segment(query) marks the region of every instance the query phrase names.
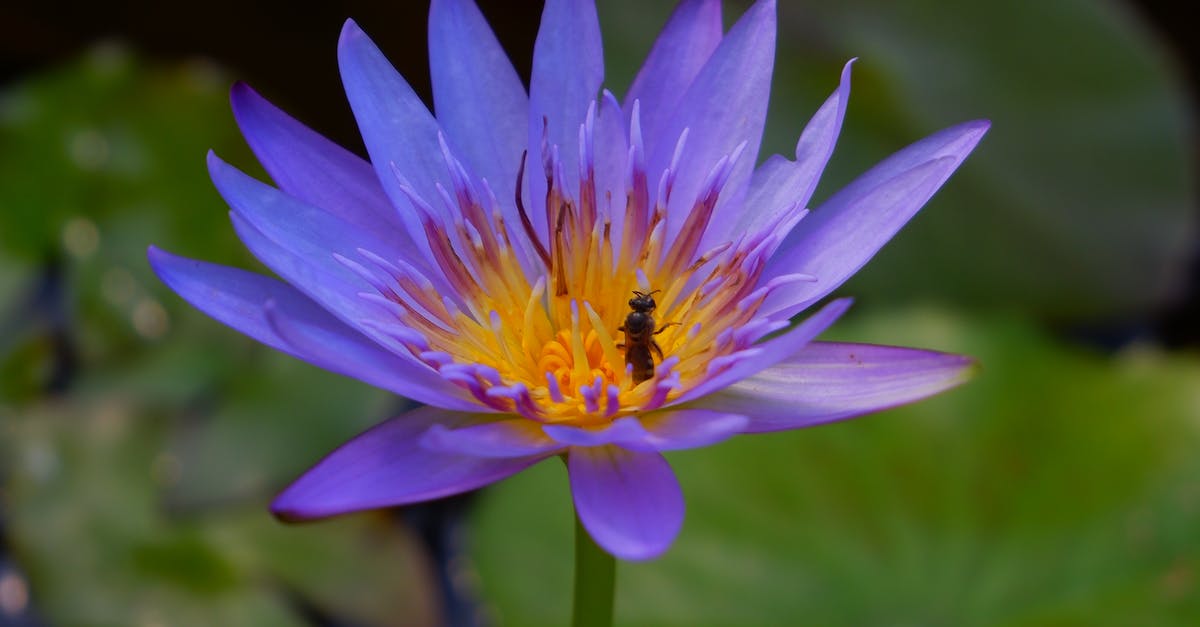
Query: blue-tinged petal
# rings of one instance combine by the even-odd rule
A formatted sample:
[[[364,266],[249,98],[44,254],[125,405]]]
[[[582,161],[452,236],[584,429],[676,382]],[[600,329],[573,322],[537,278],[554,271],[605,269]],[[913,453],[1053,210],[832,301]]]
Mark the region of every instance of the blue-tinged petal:
[[[147,252],[150,265],[161,280],[184,299],[213,318],[250,337],[271,347],[304,359],[304,355],[282,339],[271,327],[266,318],[262,305],[272,299],[285,315],[312,325],[324,327],[328,332],[365,342],[357,333],[342,323],[294,288],[277,280],[244,270],[177,256],[152,246]]]
[[[528,192],[526,197],[531,219],[538,233],[546,233],[545,197],[546,182],[541,170],[544,131],[549,145],[559,145],[567,187],[572,197],[578,197],[578,133],[591,103],[597,99],[604,76],[603,55],[599,24],[593,0],[546,0],[538,35],[535,43],[530,88],[530,106],[528,124],[529,169],[526,174]]]
[[[509,224],[519,224],[511,193],[499,193],[513,187],[521,154],[526,147],[528,135],[528,99],[522,82],[483,16],[472,0],[435,0],[431,6],[429,18],[429,43],[431,74],[436,117],[452,143],[460,150],[459,156],[474,173],[487,179],[497,194]]]
[[[565,445],[584,447],[590,447],[614,444],[635,448],[649,436],[636,417],[626,416],[615,420],[611,423],[592,427],[579,427],[568,425],[542,425],[543,432],[555,441]]]
[[[324,209],[346,222],[369,232],[384,234],[402,250],[411,250],[411,238],[395,209],[384,192],[374,171],[369,163],[313,131],[273,105],[244,83],[236,83],[231,93],[231,102],[235,117],[250,147],[280,189],[306,203]]]
[[[399,322],[391,322],[387,325],[393,332],[387,332],[378,325],[372,325],[371,321],[392,320],[389,311],[361,296],[360,285],[348,282],[344,277],[332,274],[306,257],[289,250],[257,229],[238,213],[230,212],[231,220],[238,236],[252,253],[265,265],[343,322],[367,336],[382,347],[407,360],[414,359],[406,345],[398,339],[400,333],[406,330]]]
[[[741,158],[735,163],[718,204],[735,203],[743,194],[745,185],[755,165],[765,121],[774,58],[776,25],[775,0],[759,0],[738,21],[725,36],[680,100],[680,105],[668,114],[669,120],[657,135],[645,137],[650,156],[649,168],[652,178],[670,164],[678,139],[684,130],[688,130],[685,149],[679,162],[667,215],[668,242],[673,240],[683,224],[713,167],[724,157],[733,153],[739,145],[746,144]],[[642,108],[643,118],[648,112]]]
[[[446,453],[454,453],[487,458],[507,458],[554,454],[566,447],[547,436],[536,422],[522,418],[480,423],[454,429],[441,424],[435,424],[422,436],[421,445],[429,450]]]
[[[626,416],[599,427],[578,427],[567,425],[546,425],[542,427],[545,433],[561,444],[582,447],[601,446],[610,444],[637,451],[660,451],[696,448],[715,444],[744,431],[748,420],[745,416],[699,409],[673,409],[655,412],[645,416]]]
[[[260,231],[236,211],[230,211],[230,217],[236,233],[248,249],[257,259],[287,282],[346,324],[361,331],[359,323],[362,319],[375,317],[379,311],[358,295],[365,287],[350,282],[343,276],[330,273],[326,267],[313,263],[310,259],[289,250]]]
[[[426,365],[415,358],[410,349],[413,341],[424,342],[421,336],[404,326],[386,309],[362,297],[355,286],[313,264],[306,258],[288,250],[262,233],[236,213],[231,212],[231,219],[239,237],[259,260],[347,325],[366,336],[401,360],[394,372],[405,378],[403,395],[434,405],[485,412],[490,410],[461,398],[457,388],[445,378],[434,375]],[[307,355],[323,355],[335,349],[323,343],[322,339],[304,327],[291,324],[285,318],[269,319],[277,335]],[[367,383],[377,384],[374,379],[364,378]],[[380,386],[397,391],[392,386]]]
[[[630,110],[634,101],[640,101],[641,123],[645,137],[658,138],[662,129],[675,113],[682,97],[721,41],[723,25],[720,0],[686,0],[676,8],[657,40],[625,97],[625,110]]]
[[[615,97],[606,90],[599,104],[595,121],[594,146],[597,197],[601,207],[608,207],[608,218],[611,223],[612,250],[621,250],[627,198],[628,137],[624,114]]]
[[[796,354],[830,326],[848,309],[852,301],[844,298],[831,302],[809,317],[781,335],[754,345],[740,353],[721,358],[725,363],[718,364],[716,359],[710,366],[710,376],[705,380],[672,401],[672,406],[706,395],[759,372]]]
[[[300,520],[325,517],[369,509],[402,505],[448,496],[480,487],[514,474],[540,460],[544,456],[492,459],[429,450],[420,444],[423,434],[436,423],[452,428],[478,421],[479,417],[428,407],[424,407],[391,419],[356,437],[323,459],[283,491],[272,503],[272,512],[286,520]]]
[[[365,250],[390,260],[409,260],[413,250],[401,248],[402,241],[388,238],[389,233],[374,234],[353,225],[328,212],[303,202],[247,175],[210,153],[208,162],[211,177],[220,194],[237,214],[261,233],[310,265],[321,270],[322,274],[334,277],[354,292],[371,288],[363,279],[337,260],[336,255],[352,259],[361,259],[360,250]],[[422,262],[414,265],[428,272],[427,277],[444,290],[446,281],[440,273],[426,270],[431,265]],[[309,286],[285,276],[294,285],[307,292]]]
[[[740,412],[750,417],[746,433],[764,432],[801,428],[871,413],[923,399],[965,382],[977,368],[975,362],[967,357],[917,349],[872,345],[814,342],[792,358],[697,401],[696,406],[723,412]]]
[[[442,153],[438,139],[439,126],[425,105],[369,38],[351,19],[345,23],[339,42],[338,59],[343,85],[378,178],[411,233],[424,233],[418,212],[412,205],[396,173],[402,174],[425,202],[435,204],[438,197],[436,185],[439,181],[451,190],[447,166],[440,157]],[[427,240],[422,237],[414,237],[423,254],[431,257]]]
[[[989,127],[988,121],[974,121],[951,127],[913,144],[891,156],[838,192],[799,223],[765,269],[763,281],[782,274],[801,272],[817,276],[815,283],[793,283],[772,293],[759,312],[787,318],[833,291],[866,263],[934,194],[978,143]]]
[[[466,396],[463,390],[448,381],[430,367],[412,358],[384,351],[377,345],[366,343],[356,336],[349,341],[335,330],[290,316],[277,302],[268,301],[264,309],[268,323],[277,336],[300,353],[303,359],[319,367],[350,376],[366,383],[425,404],[452,410],[482,412],[492,411]]]
[[[642,418],[642,425],[650,435],[648,442],[655,450],[664,451],[704,447],[716,444],[744,431],[749,423],[748,416],[728,412],[703,409],[670,409],[656,412]]]
[[[271,347],[323,368],[425,403],[468,411],[481,411],[480,406],[468,399],[423,365],[404,360],[374,344],[360,333],[344,324],[294,288],[268,277],[238,269],[180,257],[152,247],[148,252],[148,258],[157,275],[180,296],[215,319]]]
[[[568,455],[568,467],[575,508],[583,526],[601,547],[618,558],[629,560],[644,560],[659,556],[668,548],[681,529],[685,507],[680,487],[667,461],[658,452],[636,452],[612,446],[571,448]]]
[[[842,125],[850,90],[852,60],[843,67],[839,87],[825,102],[805,127],[797,144],[794,162],[775,155],[753,173],[744,201],[738,204],[719,205],[700,249],[705,250],[722,242],[734,239],[741,233],[756,233],[777,223],[783,212],[805,210],[832,153]]]

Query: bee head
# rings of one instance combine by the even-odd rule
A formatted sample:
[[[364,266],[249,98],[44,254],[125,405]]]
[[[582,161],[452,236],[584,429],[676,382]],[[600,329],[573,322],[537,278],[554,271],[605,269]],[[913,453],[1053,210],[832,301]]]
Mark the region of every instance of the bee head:
[[[638,291],[633,291],[634,297],[629,300],[629,305],[632,310],[643,313],[651,313],[656,307],[656,303],[652,296],[657,290],[651,292],[645,293]]]

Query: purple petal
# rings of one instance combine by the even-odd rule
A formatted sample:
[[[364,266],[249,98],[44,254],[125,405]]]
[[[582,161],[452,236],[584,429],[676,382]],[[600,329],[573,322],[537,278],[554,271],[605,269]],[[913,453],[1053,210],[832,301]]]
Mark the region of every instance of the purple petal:
[[[575,508],[582,524],[599,545],[618,558],[629,560],[644,560],[659,556],[668,548],[681,529],[684,512],[683,496],[675,476],[666,460],[657,452],[635,452],[613,446],[572,448],[568,455],[568,467]]]
[[[741,233],[756,233],[777,222],[782,212],[805,209],[832,154],[842,125],[850,90],[852,60],[844,66],[839,87],[825,102],[806,126],[798,142],[795,162],[774,156],[753,173],[745,200],[735,205],[722,205],[724,215],[716,214],[700,248],[706,250]],[[738,210],[739,215],[731,215],[731,208]]]
[[[439,126],[424,104],[369,38],[351,19],[345,23],[339,42],[339,66],[344,87],[378,178],[412,234],[423,234],[418,212],[412,205],[395,173],[401,173],[425,201],[432,203],[438,196],[435,185],[439,182],[451,189],[447,167],[440,157],[442,153],[438,140]],[[427,239],[418,235],[414,240],[425,258],[432,258]]]
[[[744,431],[750,420],[745,416],[732,413],[702,409],[671,409],[652,413],[642,419],[642,424],[649,434],[648,443],[656,450],[663,451],[696,448],[714,445]]]
[[[540,170],[544,127],[549,145],[558,145],[571,196],[577,198],[578,186],[578,133],[591,103],[597,98],[604,76],[603,55],[599,25],[594,4],[591,0],[546,0],[535,45],[530,88],[530,105],[528,125],[529,162],[533,168],[525,174],[528,187],[526,201],[531,213],[530,217],[538,233],[546,233],[545,205],[546,181]]]
[[[814,342],[792,358],[698,401],[697,406],[719,411],[743,413],[751,417],[746,433],[764,432],[801,428],[862,415],[920,400],[965,382],[977,368],[975,362],[967,357],[917,349],[870,345]]]
[[[330,272],[330,266],[315,263],[310,259],[289,250],[263,233],[237,212],[231,210],[230,217],[236,233],[250,251],[256,258],[290,284],[350,327],[362,330],[359,324],[361,320],[375,316],[375,310],[371,309],[369,303],[357,294],[365,287],[359,284],[357,279]]]
[[[679,137],[685,128],[689,130],[686,148],[680,161],[667,213],[668,241],[672,241],[689,213],[713,167],[744,142],[747,148],[735,165],[718,203],[724,204],[737,199],[756,162],[765,120],[774,57],[776,22],[774,0],[759,0],[738,21],[724,38],[679,101],[682,105],[668,113],[669,119],[657,136],[647,136],[650,172],[653,177],[670,163]]]
[[[362,289],[370,289],[364,281],[335,259],[334,253],[353,259],[361,258],[358,249],[365,249],[386,258],[407,260],[411,248],[406,250],[398,246],[399,241],[386,239],[391,233],[374,234],[354,226],[332,214],[301,201],[245,174],[210,152],[208,162],[211,178],[218,191],[234,211],[256,229],[287,250],[326,272]]]
[[[514,184],[521,152],[526,148],[528,121],[528,99],[522,82],[483,16],[471,0],[435,0],[431,5],[429,19],[429,43],[431,74],[436,117],[452,143],[462,151],[458,155],[472,171],[488,180],[505,211],[504,217],[511,224],[519,224],[511,193],[500,194],[499,190],[510,190]]]
[[[759,311],[764,314],[772,314],[776,317],[789,317],[834,290],[867,262],[928,200],[947,179],[977,144],[989,127],[987,121],[974,121],[949,128],[907,147],[882,162],[840,191],[800,222],[768,265],[762,280],[783,274],[801,272],[819,277],[816,283],[793,283],[774,292]]]
[[[677,7],[659,36],[624,100],[626,110],[631,109],[634,101],[640,101],[641,123],[645,137],[658,138],[662,129],[677,110],[681,98],[722,39],[722,13],[720,0],[687,0]]]
[[[447,453],[455,453],[486,458],[509,458],[552,454],[565,448],[541,431],[541,425],[528,419],[519,418],[478,424],[452,429],[440,424],[433,425],[421,438],[421,445],[429,450]]]
[[[490,459],[429,450],[421,445],[422,435],[436,423],[453,428],[479,419],[464,414],[425,407],[391,419],[354,438],[323,459],[280,494],[272,503],[272,512],[286,520],[301,520],[331,516],[369,509],[403,505],[453,495],[483,486],[511,475],[544,458],[540,456],[499,459]]]
[[[271,347],[323,368],[428,404],[469,411],[486,411],[425,367],[402,359],[378,347],[358,332],[344,324],[292,287],[273,279],[243,270],[180,257],[152,247],[148,252],[149,262],[163,282],[191,304],[221,322]]]
[[[414,359],[382,350],[377,346],[353,337],[347,339],[332,329],[290,316],[275,302],[269,301],[264,309],[267,320],[278,337],[301,353],[305,360],[319,367],[352,377],[369,384],[426,404],[446,409],[479,412],[492,411],[467,397],[462,389],[449,382],[429,366]]]
[[[722,369],[717,371],[670,403],[676,405],[698,398],[751,376],[796,354],[837,320],[850,307],[851,299],[839,299],[830,303],[782,335],[754,345],[745,351],[743,355],[735,357]]]
[[[281,338],[271,327],[266,318],[263,306],[266,301],[274,299],[280,311],[295,319],[326,328],[330,332],[352,338],[357,334],[294,288],[277,280],[244,270],[177,256],[152,246],[148,251],[149,263],[160,279],[184,299],[213,318],[262,343],[302,359],[303,355]]]
[[[578,427],[567,425],[545,425],[541,428],[547,436],[564,445],[585,447],[602,446],[610,444],[617,444],[622,446],[631,445],[634,449],[638,443],[643,442],[649,435],[636,417],[628,416],[617,419],[608,424],[595,427]]]
[[[707,446],[720,442],[743,431],[748,420],[745,416],[705,410],[685,409],[658,411],[642,417],[629,416],[620,418],[607,425],[597,428],[584,428],[565,425],[546,425],[542,427],[545,433],[556,441],[566,445],[583,447],[613,445],[636,451],[656,451],[677,450]]]
[[[252,150],[280,189],[307,204],[322,208],[341,219],[366,231],[388,235],[389,239],[398,242],[397,249],[411,250],[410,238],[369,163],[311,130],[270,103],[244,83],[237,83],[230,94],[235,117]]]
[[[375,321],[387,321],[398,330],[406,328],[393,320],[390,311],[360,296],[361,285],[354,281],[363,281],[356,277],[352,279],[331,273],[327,266],[317,264],[307,257],[289,250],[263,233],[236,212],[231,212],[230,216],[236,232],[252,253],[269,268],[344,323],[362,333],[381,346],[402,357],[411,357],[411,353],[406,346],[395,339],[395,334],[381,332],[380,327],[371,325]]]
[[[611,222],[612,249],[620,251],[626,207],[627,181],[628,139],[624,113],[613,95],[606,91],[599,105],[596,117],[594,142],[597,197],[601,207],[609,207],[607,217]]]

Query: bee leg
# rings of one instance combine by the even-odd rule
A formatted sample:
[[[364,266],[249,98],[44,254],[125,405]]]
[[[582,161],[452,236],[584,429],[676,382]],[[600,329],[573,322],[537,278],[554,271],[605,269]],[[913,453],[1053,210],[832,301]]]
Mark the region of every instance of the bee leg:
[[[658,335],[662,333],[667,329],[673,326],[680,326],[681,323],[677,322],[670,322],[665,324],[652,334],[654,335]]]
[[[625,349],[625,345],[622,341],[622,343],[618,343],[616,344],[616,348],[623,350]]]
[[[663,351],[656,341],[650,340],[650,345],[653,350],[657,355],[661,362],[664,358]]]

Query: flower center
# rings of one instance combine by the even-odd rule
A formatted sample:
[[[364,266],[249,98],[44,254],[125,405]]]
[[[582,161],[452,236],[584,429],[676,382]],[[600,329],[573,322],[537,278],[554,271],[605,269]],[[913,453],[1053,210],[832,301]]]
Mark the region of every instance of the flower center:
[[[483,405],[548,423],[602,424],[617,417],[656,409],[722,368],[722,357],[746,349],[768,329],[750,323],[767,290],[755,288],[765,259],[778,240],[745,238],[701,252],[700,243],[738,151],[717,163],[687,215],[670,234],[665,212],[673,174],[664,171],[656,200],[651,201],[639,145],[632,150],[623,208],[607,194],[599,197],[589,140],[582,152],[578,193],[568,193],[560,163],[552,155],[545,158],[545,218],[535,225],[520,191],[514,194],[516,212],[505,214],[486,182],[472,182],[443,143],[454,190],[442,190],[441,208],[435,208],[406,185],[402,186],[419,213],[433,270],[395,265],[364,251],[374,269],[346,259],[341,260],[377,287],[371,299],[387,306],[404,328],[393,334],[420,360],[470,392]],[[525,161],[523,157],[514,190],[524,189]],[[581,132],[590,138],[592,113]]]

